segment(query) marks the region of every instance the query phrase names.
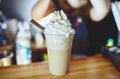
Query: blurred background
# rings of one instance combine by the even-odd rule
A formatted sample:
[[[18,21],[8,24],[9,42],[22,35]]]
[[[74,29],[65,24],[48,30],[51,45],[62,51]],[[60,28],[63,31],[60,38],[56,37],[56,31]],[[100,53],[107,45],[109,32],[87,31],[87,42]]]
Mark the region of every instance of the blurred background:
[[[30,15],[31,9],[36,2],[38,0],[1,0],[0,6],[0,10],[2,10],[7,17],[10,18],[15,18],[19,20],[30,20]]]
[[[16,64],[16,46],[15,42],[17,34],[20,29],[19,27],[25,27],[25,29],[29,30],[31,38],[29,40],[32,44],[33,46],[31,47],[32,53],[32,62],[42,61],[47,60],[47,54],[46,56],[47,49],[46,51],[45,45],[44,36],[41,31],[35,28],[34,27],[34,26],[29,23],[29,22],[31,18],[31,10],[33,6],[36,2],[38,0],[0,0],[0,34],[0,40],[4,40],[0,42],[0,54],[3,54],[4,51],[6,53],[7,50],[8,54],[9,55],[5,54],[5,57],[10,56],[12,56],[8,53],[13,53],[12,58],[12,64]],[[94,55],[101,52],[101,48],[106,45],[107,41],[109,38],[113,38],[114,40],[114,44],[117,44],[117,37],[118,29],[117,29],[115,21],[111,9],[110,12],[108,14],[102,21],[98,22],[94,22],[89,18],[91,17],[87,16],[84,18],[88,33],[88,37],[87,41],[88,43],[88,47],[83,52],[89,56]],[[78,55],[82,55],[79,53],[75,54]],[[2,59],[3,57],[3,55],[0,56]],[[2,62],[2,61],[0,62],[1,64]],[[27,24],[24,24],[25,23]]]
[[[46,57],[46,49],[44,41],[44,38],[42,32],[36,28],[29,22],[31,18],[31,10],[33,6],[36,2],[38,0],[0,0],[0,66],[6,66],[14,64],[17,64],[16,57],[17,45],[16,40],[20,39],[19,43],[26,43],[23,41],[29,41],[31,45],[27,48],[30,48],[31,53],[32,57],[31,61],[33,62],[42,61],[44,60],[44,53]],[[24,39],[22,36],[23,36],[27,38],[28,40]],[[25,29],[22,29],[23,27]],[[23,35],[21,36],[20,36],[21,34]],[[21,32],[19,31],[22,30]],[[21,26],[22,28],[20,28]],[[34,51],[34,55],[33,53]],[[7,65],[6,63],[7,61]],[[29,39],[28,38],[29,36]]]

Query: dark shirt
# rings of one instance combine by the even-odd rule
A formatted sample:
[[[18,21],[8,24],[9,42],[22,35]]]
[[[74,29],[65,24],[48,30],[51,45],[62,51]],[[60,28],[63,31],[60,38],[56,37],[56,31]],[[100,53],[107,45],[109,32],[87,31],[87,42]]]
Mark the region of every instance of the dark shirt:
[[[88,17],[84,18],[85,23],[88,31],[88,39],[87,39],[89,43],[88,48],[86,50],[87,54],[90,55],[94,55],[101,52],[102,45],[103,46],[105,46],[107,42],[107,41],[109,38],[113,38],[114,40],[114,45],[118,44],[117,43],[117,37],[118,29],[117,29],[115,21],[111,10],[110,11],[104,19],[98,22],[95,22],[90,19],[90,17]]]

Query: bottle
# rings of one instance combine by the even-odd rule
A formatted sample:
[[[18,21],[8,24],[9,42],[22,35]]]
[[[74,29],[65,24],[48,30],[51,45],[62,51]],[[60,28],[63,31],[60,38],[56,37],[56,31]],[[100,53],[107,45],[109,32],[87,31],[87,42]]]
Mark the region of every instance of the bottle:
[[[27,22],[22,22],[24,23],[19,22],[18,24],[19,30],[16,37],[16,60],[18,65],[25,64],[30,64],[31,62],[31,42],[30,31],[28,27],[27,29],[25,28],[29,26]]]
[[[45,42],[43,37],[42,32],[37,32],[39,31],[35,32],[35,46],[39,48],[44,46],[44,42]]]

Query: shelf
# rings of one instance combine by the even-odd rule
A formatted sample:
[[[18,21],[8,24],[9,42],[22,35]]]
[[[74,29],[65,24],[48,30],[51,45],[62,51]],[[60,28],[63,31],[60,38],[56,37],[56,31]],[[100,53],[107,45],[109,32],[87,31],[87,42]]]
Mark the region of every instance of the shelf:
[[[47,49],[45,45],[41,47],[36,47],[33,43],[31,46],[32,52],[40,51],[43,52],[47,52]],[[0,51],[7,50],[8,51],[12,51],[13,49],[12,43],[11,45],[1,46],[0,47]]]

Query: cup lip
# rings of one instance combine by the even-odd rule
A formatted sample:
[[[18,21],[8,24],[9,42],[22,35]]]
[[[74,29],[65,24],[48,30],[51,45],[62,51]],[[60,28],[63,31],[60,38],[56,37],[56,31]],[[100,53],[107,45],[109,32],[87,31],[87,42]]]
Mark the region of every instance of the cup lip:
[[[73,36],[75,35],[71,33],[71,35],[70,33],[68,37],[63,36],[65,35],[55,34],[51,34],[45,33],[45,37],[58,37],[63,38],[61,37],[65,38],[68,38]]]
[[[45,36],[45,41],[46,39],[51,40],[55,40],[53,39],[58,40],[59,40],[60,43],[60,39],[62,42],[64,39],[64,41],[69,39],[73,39],[73,36],[66,37],[62,36],[56,36],[58,35],[54,36]]]

